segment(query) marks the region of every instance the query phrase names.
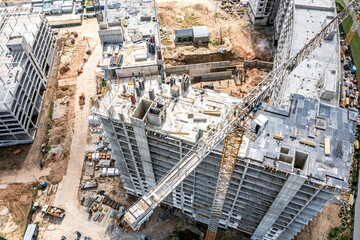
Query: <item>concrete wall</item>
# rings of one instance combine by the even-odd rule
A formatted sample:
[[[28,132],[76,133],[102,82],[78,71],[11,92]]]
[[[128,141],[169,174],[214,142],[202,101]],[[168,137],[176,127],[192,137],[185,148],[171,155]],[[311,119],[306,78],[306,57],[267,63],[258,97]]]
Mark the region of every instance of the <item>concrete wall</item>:
[[[123,42],[122,33],[122,32],[121,28],[112,28],[110,29],[100,29],[98,32],[100,39],[102,42],[111,43],[119,43]]]
[[[261,240],[265,238],[265,234],[268,232],[280,215],[296,194],[307,178],[299,175],[291,174],[283,186],[276,198],[258,226],[251,239],[256,240]]]
[[[213,81],[227,79],[231,79],[232,75],[232,71],[226,71],[224,72],[204,73],[200,74],[196,74],[189,76],[191,77],[191,81],[192,83],[196,83],[206,81]]]
[[[262,61],[258,60],[252,60],[248,61],[244,61],[244,63],[243,65],[245,69],[258,68],[263,68],[267,69],[272,70],[273,66],[273,63],[271,62]]]
[[[315,6],[305,5],[299,4],[295,4],[295,8],[298,9],[314,10],[321,11],[326,11],[331,12],[335,11],[335,8],[333,7],[325,7]]]
[[[193,38],[195,39],[193,40],[195,44],[204,44],[209,42],[209,37],[195,37],[197,38]]]
[[[135,76],[143,76],[143,71],[147,77],[148,75],[149,77],[149,69],[152,75],[154,75],[158,74],[158,66],[156,65],[151,65],[149,66],[143,66],[129,67],[121,69],[117,69],[115,70],[118,78],[121,78]]]
[[[144,121],[137,119],[132,117],[131,119],[133,126],[135,137],[139,151],[140,157],[148,188],[151,188],[155,183],[155,177],[153,171],[152,163],[150,155],[149,146],[147,140],[145,129],[145,125]]]
[[[193,70],[202,69],[219,67],[228,66],[230,63],[230,61],[222,61],[218,62],[212,62],[197,64],[185,65],[177,66],[169,67],[171,66],[166,66],[165,69],[166,74],[179,73],[188,73]]]

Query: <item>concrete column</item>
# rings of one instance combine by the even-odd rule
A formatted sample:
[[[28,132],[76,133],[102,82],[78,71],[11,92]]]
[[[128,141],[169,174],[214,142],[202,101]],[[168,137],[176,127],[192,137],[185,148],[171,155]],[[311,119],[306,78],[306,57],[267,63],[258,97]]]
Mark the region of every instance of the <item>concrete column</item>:
[[[182,213],[184,213],[184,201],[183,197],[184,195],[183,180],[181,183],[181,205]],[[183,156],[182,151],[182,143],[183,142],[179,141],[179,160],[180,162]]]
[[[241,165],[244,166],[244,171],[241,177],[240,183],[239,183],[237,192],[234,200],[226,222],[226,226],[227,228],[230,222],[230,219],[235,207],[236,207],[236,204],[238,197],[241,193],[241,188],[247,172],[249,166],[249,162],[248,161],[244,164],[246,165]],[[222,215],[224,215],[223,212]]]
[[[138,195],[135,185],[132,178],[125,160],[125,158],[122,151],[120,142],[118,138],[119,137],[116,137],[116,143],[114,140],[114,148],[111,148],[111,152],[113,155],[114,160],[115,158],[115,166],[120,169],[121,177],[122,179],[126,178],[130,180],[132,186],[125,186],[134,190],[132,191],[137,195]],[[117,136],[117,132],[112,121],[108,121],[111,125],[113,132]],[[118,124],[118,127],[122,127],[127,138],[128,141],[128,139],[125,126],[121,124],[122,125]],[[123,180],[123,181],[125,185],[125,180]],[[102,117],[99,119],[103,119]]]
[[[130,151],[131,159],[135,167],[136,175],[137,179],[138,179],[141,190],[141,194],[138,193],[135,187],[134,180],[133,182],[132,176],[129,171],[129,174],[131,177],[132,182],[134,186],[134,191],[135,191],[137,195],[141,195],[146,193],[143,182],[141,180],[140,174],[139,172],[138,165],[136,162],[132,147],[130,141],[127,129],[125,125],[122,125],[123,131],[125,135],[127,144]],[[121,146],[120,142],[118,140],[119,146]],[[125,163],[126,165],[128,164],[126,163]]]
[[[258,226],[251,238],[253,240],[262,240],[268,231],[276,221],[285,208],[286,208],[292,199],[307,179],[303,176],[294,174],[290,174],[288,178],[280,191],[265,215]]]
[[[131,120],[139,152],[140,156],[141,156],[141,160],[144,171],[147,184],[149,188],[150,188],[155,185],[155,177],[153,171],[148,142],[147,139],[145,128],[145,123],[143,120],[137,119],[132,117]]]
[[[307,202],[302,208],[293,218],[287,225],[284,230],[280,233],[278,239],[289,239],[289,240],[300,231],[301,231],[302,225],[301,227],[297,229],[297,232],[293,234],[293,233],[290,228],[292,224],[298,217],[300,215],[306,210],[308,205],[312,202],[315,197],[317,197],[323,188],[323,187],[317,189],[315,194],[311,194],[313,195],[311,197]],[[312,215],[312,217],[306,219],[307,222],[315,216],[316,215]],[[320,211],[323,206],[320,206],[316,211],[316,212]],[[308,193],[310,194],[309,191]],[[307,225],[306,223],[305,225]]]

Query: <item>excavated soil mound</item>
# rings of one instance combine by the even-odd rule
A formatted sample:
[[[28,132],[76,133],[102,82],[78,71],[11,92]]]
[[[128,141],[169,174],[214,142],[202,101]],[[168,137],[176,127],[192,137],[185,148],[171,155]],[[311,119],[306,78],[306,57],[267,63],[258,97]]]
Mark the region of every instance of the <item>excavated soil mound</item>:
[[[60,74],[62,75],[69,71],[71,69],[67,66],[62,66],[60,69]]]

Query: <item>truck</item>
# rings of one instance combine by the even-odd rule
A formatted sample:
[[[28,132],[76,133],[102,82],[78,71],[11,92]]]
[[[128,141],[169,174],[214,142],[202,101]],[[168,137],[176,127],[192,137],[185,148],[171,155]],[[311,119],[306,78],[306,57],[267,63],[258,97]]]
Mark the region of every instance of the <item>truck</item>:
[[[29,224],[26,229],[25,233],[23,237],[23,240],[35,240],[37,237],[39,228],[38,225],[34,224]]]
[[[47,214],[55,217],[62,218],[65,216],[65,211],[64,209],[53,206],[45,205],[42,210],[42,212],[44,215],[48,215]]]

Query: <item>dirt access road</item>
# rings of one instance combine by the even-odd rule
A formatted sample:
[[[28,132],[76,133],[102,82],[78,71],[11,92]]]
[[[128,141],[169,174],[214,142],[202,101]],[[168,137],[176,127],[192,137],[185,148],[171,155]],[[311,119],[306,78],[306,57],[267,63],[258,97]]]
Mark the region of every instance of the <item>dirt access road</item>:
[[[75,109],[75,117],[74,132],[71,146],[69,163],[67,172],[59,186],[55,199],[54,205],[62,207],[66,210],[66,215],[61,224],[55,225],[54,230],[45,232],[41,239],[60,239],[61,235],[71,238],[76,230],[94,239],[105,239],[105,231],[104,227],[97,224],[92,221],[88,221],[88,215],[84,211],[80,211],[78,193],[83,163],[85,147],[88,133],[88,116],[91,114],[90,109],[90,97],[96,94],[96,84],[95,71],[101,55],[101,46],[98,39],[97,32],[92,29],[88,29],[97,34],[90,37],[90,45],[93,45],[96,41],[96,47],[85,66],[82,74],[77,78],[76,97],[77,102],[81,93],[85,93],[86,100],[82,110],[78,104],[76,104]],[[87,35],[83,31],[82,35]]]

